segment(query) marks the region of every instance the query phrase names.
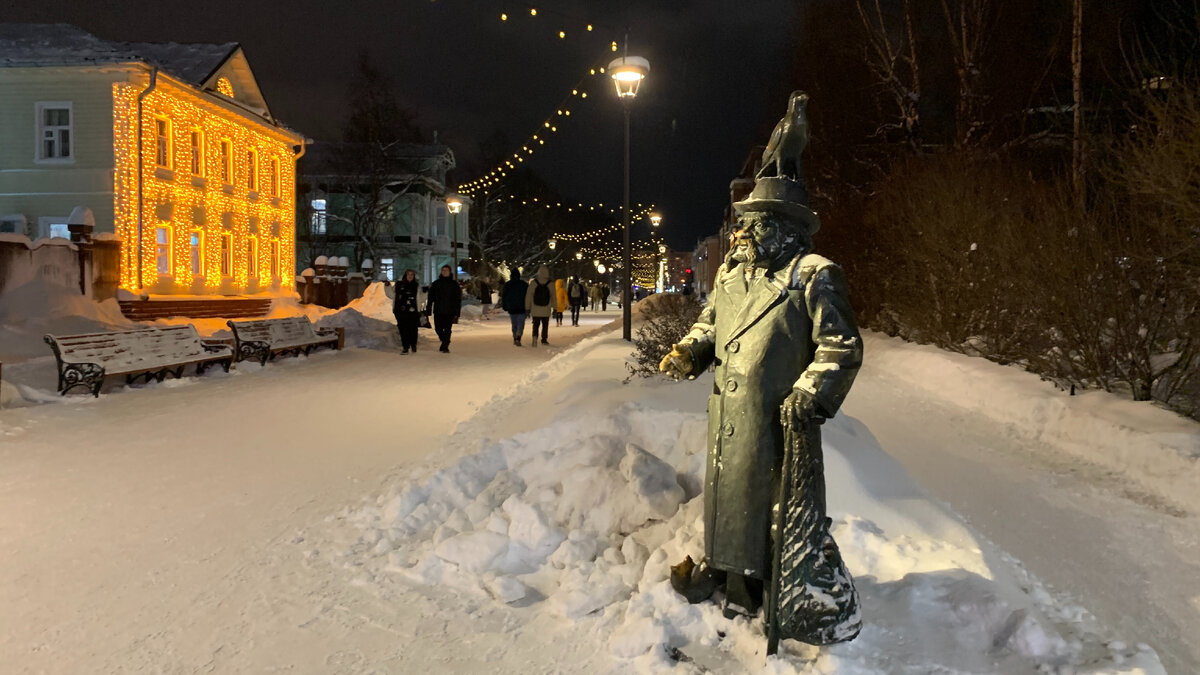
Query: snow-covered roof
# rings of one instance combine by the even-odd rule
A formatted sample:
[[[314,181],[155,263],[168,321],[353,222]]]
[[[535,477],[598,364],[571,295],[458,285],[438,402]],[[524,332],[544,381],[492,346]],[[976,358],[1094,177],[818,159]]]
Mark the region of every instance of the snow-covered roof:
[[[198,86],[202,85],[215,70],[221,66],[239,46],[234,42],[219,44],[195,43],[166,43],[122,42],[103,40],[71,24],[38,24],[0,23],[0,67],[56,66],[132,62],[145,62],[157,66],[178,79]]]

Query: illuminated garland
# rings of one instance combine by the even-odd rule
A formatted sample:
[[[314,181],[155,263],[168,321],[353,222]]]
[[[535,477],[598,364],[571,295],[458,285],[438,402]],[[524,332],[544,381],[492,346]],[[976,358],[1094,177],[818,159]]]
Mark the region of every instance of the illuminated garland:
[[[557,133],[559,125],[571,116],[573,97],[588,98],[588,92],[583,88],[589,77],[603,76],[606,72],[602,60],[589,67],[587,75],[580,78],[556,108],[555,114],[546,116],[541,126],[522,143],[519,150],[513,152],[484,175],[458,185],[458,191],[472,197],[480,191],[497,184],[545,143],[547,135]],[[503,24],[522,15],[532,20],[548,14],[584,26],[583,33],[594,33],[597,23],[578,19],[558,10],[540,10],[535,5],[517,4],[520,10],[511,14],[503,10],[498,17]],[[561,40],[568,38],[568,31],[563,27],[555,31],[557,38]],[[620,48],[620,41],[610,40],[608,45],[611,52],[617,52]]]
[[[271,259],[273,244],[278,244],[278,284],[285,289],[295,285],[295,157],[293,145],[303,142],[303,138],[223,107],[160,74],[159,85],[143,99],[142,228],[141,266],[143,287],[155,287],[161,278],[157,271],[156,228],[161,224],[171,227],[171,259],[170,288],[176,292],[188,292],[193,284],[190,233],[200,232],[204,292],[213,293],[222,289],[222,236],[231,234],[230,277],[235,290],[246,291],[250,285],[248,250],[252,236],[257,244],[255,259],[260,291],[272,286]],[[140,83],[118,82],[113,84],[114,200],[115,229],[122,242],[121,287],[132,290],[138,287],[138,232],[137,99],[147,86]],[[157,167],[157,138],[156,119],[169,119],[171,170]],[[259,198],[251,201],[247,184],[250,149],[257,149]],[[202,175],[191,174],[191,131],[199,130],[202,150]],[[222,180],[221,141],[230,142],[232,173],[229,187]],[[277,161],[278,177],[273,178],[272,160]],[[276,195],[269,194],[274,180]]]
[[[588,74],[580,78],[556,108],[555,112],[544,119],[542,124],[521,145],[519,149],[504,159],[489,172],[473,180],[458,185],[458,192],[471,197],[480,191],[497,184],[527,158],[533,155],[540,147],[544,146],[549,135],[557,133],[559,125],[572,115],[572,100],[576,97],[583,99],[588,98],[588,93],[583,87],[588,77],[601,75],[605,72],[603,67],[591,67]]]

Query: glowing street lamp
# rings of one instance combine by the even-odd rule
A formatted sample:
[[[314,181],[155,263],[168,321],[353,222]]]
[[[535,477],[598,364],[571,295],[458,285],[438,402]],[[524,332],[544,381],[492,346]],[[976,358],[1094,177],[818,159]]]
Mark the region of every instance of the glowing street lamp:
[[[458,271],[457,258],[458,247],[457,238],[457,216],[461,211],[463,205],[460,196],[451,194],[446,200],[446,207],[453,216],[452,227],[452,271],[455,279]]]
[[[649,217],[653,226],[657,227],[661,224],[662,218],[661,214],[656,213],[652,213]]]
[[[552,238],[548,240],[548,248],[551,250],[555,250],[557,244],[557,240]]]
[[[630,126],[631,104],[638,92],[641,83],[650,72],[650,64],[645,58],[625,55],[610,62],[608,67],[615,86],[618,97],[624,104],[624,197],[623,220],[624,227],[622,260],[623,266],[622,277],[623,338],[627,341],[632,341],[631,325],[632,321],[631,306],[632,298],[630,216]]]

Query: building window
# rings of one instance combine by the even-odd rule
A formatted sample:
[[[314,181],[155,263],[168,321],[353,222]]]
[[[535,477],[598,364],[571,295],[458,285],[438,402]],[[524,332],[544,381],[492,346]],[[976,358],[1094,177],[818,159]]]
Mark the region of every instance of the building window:
[[[37,128],[37,161],[68,161],[73,159],[71,139],[72,131],[72,104],[68,102],[40,102],[36,104]]]
[[[270,261],[270,269],[272,278],[277,278],[280,276],[279,271],[279,240],[275,239],[271,240]]]
[[[258,278],[258,254],[257,237],[252,235],[247,239],[247,264],[248,276],[251,278]]]
[[[395,281],[394,272],[394,259],[390,258],[385,258],[381,260],[380,273],[382,278],[389,281]]]
[[[221,235],[221,255],[220,262],[221,276],[226,277],[231,276],[232,234],[226,233]]]
[[[256,148],[250,148],[247,153],[248,171],[247,186],[250,191],[257,191],[258,187],[258,153]]]
[[[71,239],[66,217],[38,217],[38,236],[44,238],[58,238]],[[17,231],[24,233],[23,229]]]
[[[449,232],[447,225],[447,210],[443,207],[437,207],[435,214],[435,236],[438,237],[448,236]]]
[[[171,276],[171,227],[159,225],[156,230],[156,254],[157,272],[159,276]]]
[[[204,276],[203,248],[203,234],[199,231],[191,231],[190,236],[191,262],[191,271],[194,276]]]
[[[273,197],[279,197],[279,162],[278,158],[272,157],[269,162],[269,171],[268,180],[269,178],[268,193]]]
[[[157,166],[167,169],[171,169],[171,124],[169,120],[164,118],[155,118],[156,138],[156,162]]]
[[[326,203],[326,199],[315,199],[311,201],[310,232],[311,235],[326,235],[326,230],[327,216]]]
[[[193,129],[190,134],[190,149],[191,173],[196,176],[204,176],[204,141],[203,132],[199,129]]]
[[[232,143],[230,139],[222,139],[220,145],[220,154],[222,178],[225,185],[232,185],[233,181],[232,158]]]

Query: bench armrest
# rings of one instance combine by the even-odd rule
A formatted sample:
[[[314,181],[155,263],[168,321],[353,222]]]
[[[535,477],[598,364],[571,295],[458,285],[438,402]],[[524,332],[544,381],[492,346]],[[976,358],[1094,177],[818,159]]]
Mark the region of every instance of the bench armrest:
[[[344,327],[337,326],[335,327],[322,327],[314,329],[315,334],[319,336],[329,336],[331,337],[336,334],[337,340],[337,349],[340,350],[344,348],[344,339],[345,331]]]

